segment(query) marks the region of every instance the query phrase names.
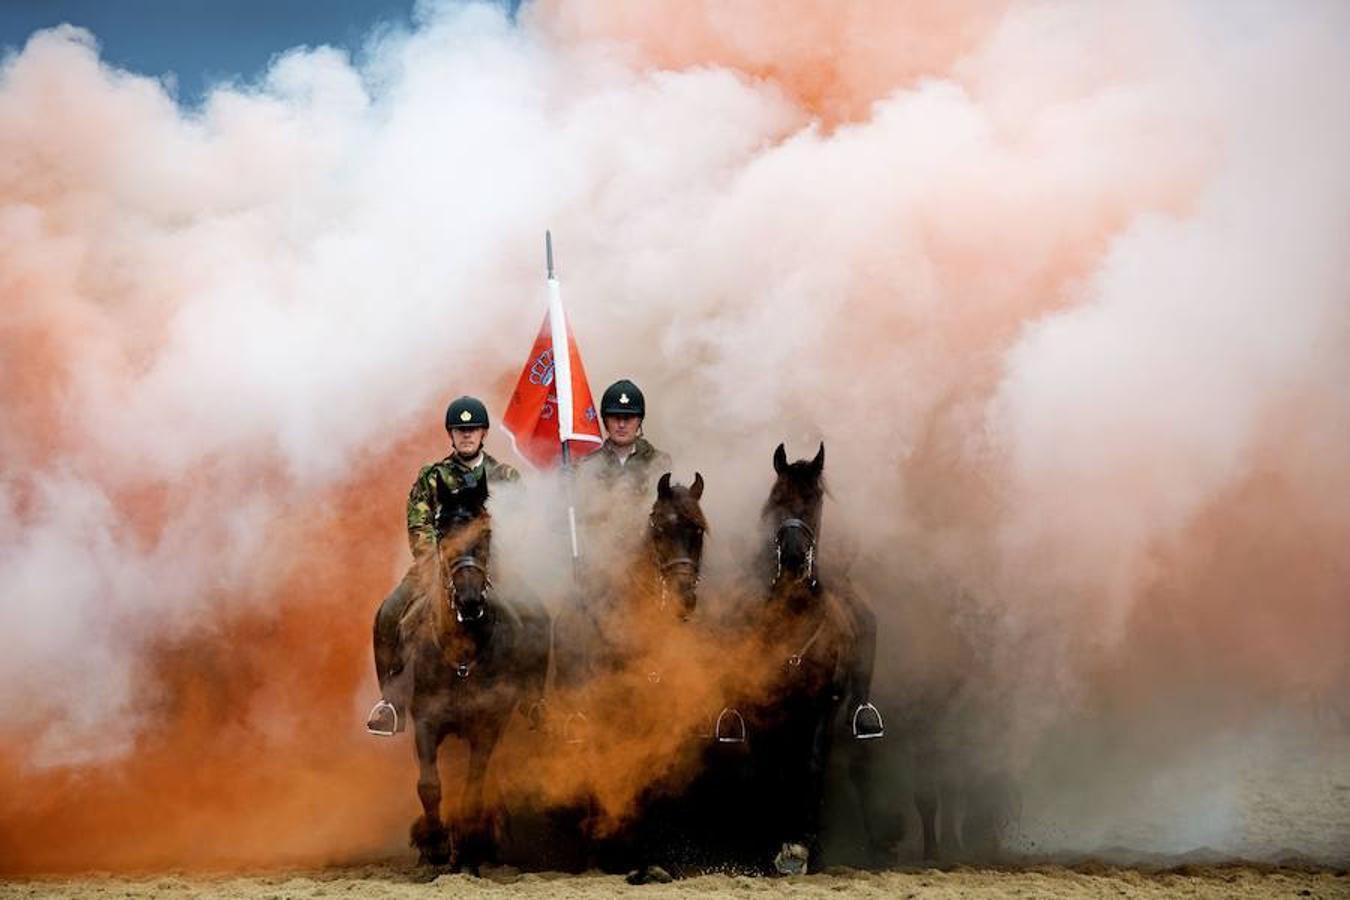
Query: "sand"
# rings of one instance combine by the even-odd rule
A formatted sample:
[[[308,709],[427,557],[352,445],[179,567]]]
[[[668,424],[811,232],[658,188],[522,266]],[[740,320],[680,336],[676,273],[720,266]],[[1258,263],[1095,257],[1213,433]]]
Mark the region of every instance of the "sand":
[[[1076,867],[1046,866],[1018,869],[955,868],[876,873],[848,871],[779,879],[716,875],[698,877],[664,885],[629,886],[618,876],[519,873],[509,869],[486,870],[482,879],[462,874],[437,874],[394,863],[363,867],[219,877],[171,875],[137,878],[92,875],[75,878],[47,878],[0,883],[0,898],[67,897],[82,900],[121,898],[255,898],[259,900],[301,900],[305,898],[533,898],[594,900],[615,895],[651,898],[748,897],[764,900],[772,898],[881,897],[906,898],[988,897],[992,898],[1077,897],[1145,898],[1183,896],[1197,898],[1287,897],[1350,897],[1350,876],[1343,870],[1239,866],[1184,867],[1159,871],[1094,866]]]
[[[1019,856],[1020,865],[908,868],[877,873],[835,868],[824,874],[783,878],[707,875],[663,885],[628,886],[621,877],[596,874],[524,873],[508,867],[485,868],[482,878],[417,867],[411,849],[365,863],[318,868],[275,869],[217,875],[179,872],[129,876],[98,873],[0,880],[0,898],[67,897],[79,900],[114,900],[142,898],[255,898],[259,900],[302,900],[306,898],[533,898],[598,900],[614,895],[654,898],[753,897],[759,900],[840,897],[949,898],[962,897],[1018,898],[1281,897],[1350,897],[1350,734],[1340,727],[1313,740],[1290,739],[1250,750],[1241,757],[1239,771],[1218,773],[1236,800],[1221,843],[1159,853],[1147,849],[1146,835],[1159,833],[1178,811],[1153,804],[1145,811],[1117,810],[1115,827],[1092,836],[1095,846],[1077,851],[1062,843],[1058,860],[1110,858],[1118,864],[1087,861],[1064,865],[1043,863],[1045,857]],[[1046,832],[1046,825],[1026,820],[1021,828]],[[1065,810],[1041,810],[1047,820],[1060,819]],[[1225,859],[1262,860],[1258,862],[1229,862]]]

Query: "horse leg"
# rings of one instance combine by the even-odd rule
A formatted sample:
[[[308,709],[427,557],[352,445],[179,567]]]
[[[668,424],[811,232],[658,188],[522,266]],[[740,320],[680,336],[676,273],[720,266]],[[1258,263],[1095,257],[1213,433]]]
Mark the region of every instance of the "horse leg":
[[[552,638],[550,618],[547,611],[536,601],[531,601],[522,611],[522,640],[526,647],[530,661],[523,679],[523,690],[520,706],[533,729],[541,728],[544,724],[544,707]]]
[[[456,868],[467,868],[470,873],[477,876],[482,862],[487,861],[493,850],[489,826],[484,807],[484,792],[489,761],[502,732],[503,720],[469,736],[469,760],[458,833]]]
[[[928,861],[936,859],[938,851],[938,841],[936,827],[936,821],[938,805],[938,791],[935,777],[931,771],[921,766],[915,775],[914,802],[920,821],[922,836],[922,859]]]
[[[1004,828],[1012,824],[1016,817],[1017,795],[1016,789],[1006,775],[996,773],[973,780],[967,793],[966,812],[964,827],[965,847],[982,862],[996,859],[1001,852],[1001,840]]]
[[[875,742],[854,740],[849,745],[848,776],[856,796],[869,866],[885,866],[891,862],[892,852],[881,839],[883,815],[877,810],[878,800],[874,786],[874,776],[878,765],[879,747],[874,746]]]
[[[939,768],[937,762],[937,749],[931,735],[918,735],[913,751],[914,769],[913,781],[914,804],[920,820],[922,839],[922,859],[926,861],[936,860],[941,849],[937,829],[937,819],[939,804]],[[944,819],[953,822],[950,811],[944,808]]]
[[[968,795],[957,778],[949,773],[940,777],[937,781],[939,804],[939,851],[949,859],[961,853],[964,848],[962,838],[963,829],[959,823],[964,817],[968,822],[967,809]]]
[[[780,825],[789,839],[782,844],[774,861],[774,867],[781,874],[801,874],[811,870],[813,862],[817,868],[820,849],[819,826],[822,811],[829,730],[833,718],[822,713],[808,730],[798,731],[787,746],[789,754],[789,773],[782,788],[787,799],[785,812]]]
[[[804,807],[802,811],[802,822],[803,842],[810,852],[809,860],[813,869],[818,869],[822,847],[822,823],[827,769],[832,748],[833,727],[839,712],[839,705],[832,705],[820,716],[812,734],[810,755],[808,759],[807,778],[808,791],[804,797]]]
[[[423,807],[423,815],[414,822],[410,834],[411,842],[419,851],[419,864],[445,865],[450,859],[450,833],[441,820],[440,809],[442,795],[437,760],[437,754],[441,736],[431,725],[419,722],[415,730],[416,753],[419,766],[418,795]]]

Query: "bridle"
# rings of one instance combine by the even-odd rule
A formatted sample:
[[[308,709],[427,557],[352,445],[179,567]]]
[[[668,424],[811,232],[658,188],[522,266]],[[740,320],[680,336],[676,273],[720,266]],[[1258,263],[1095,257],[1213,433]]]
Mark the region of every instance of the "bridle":
[[[806,582],[813,588],[816,584],[814,559],[817,540],[815,532],[807,522],[798,518],[787,518],[782,521],[775,533],[773,542],[775,550],[776,570],[774,581],[778,582],[784,574],[782,559],[783,543],[786,532],[790,529],[799,529],[809,541],[806,552],[805,565],[802,571],[795,576],[798,582]]]
[[[471,554],[460,555],[451,560],[447,567],[442,559],[440,546],[438,541],[436,550],[439,564],[445,573],[447,593],[450,607],[455,614],[457,623],[475,622],[481,620],[487,613],[487,604],[478,607],[475,614],[467,617],[464,610],[457,602],[458,591],[455,578],[456,573],[467,570],[478,570],[484,575],[484,601],[490,598],[493,586],[487,567],[475,556]]]
[[[690,556],[678,556],[663,560],[658,557],[656,536],[659,530],[653,516],[649,520],[649,528],[652,539],[652,552],[656,563],[660,590],[658,596],[658,608],[663,611],[668,607],[670,593],[669,584],[672,574],[682,571],[690,573],[692,577],[692,586],[696,591],[701,577],[699,563]]]
[[[477,557],[467,554],[455,557],[446,568],[443,562],[439,542],[436,547],[438,562],[446,573],[446,587],[450,608],[454,612],[456,621],[461,624],[482,621],[487,614],[488,606],[486,602],[471,616],[466,616],[462,607],[456,602],[457,594],[455,575],[462,571],[475,569],[483,573],[485,583],[483,593],[485,601],[489,599],[492,588],[492,583],[486,567]],[[468,662],[451,663],[457,678],[466,679],[472,673],[477,661],[472,660]]]
[[[665,610],[668,604],[670,575],[678,570],[690,572],[692,577],[692,586],[696,590],[700,580],[699,565],[690,557],[676,557],[659,564],[658,569],[659,580],[661,589],[658,600],[658,609]]]

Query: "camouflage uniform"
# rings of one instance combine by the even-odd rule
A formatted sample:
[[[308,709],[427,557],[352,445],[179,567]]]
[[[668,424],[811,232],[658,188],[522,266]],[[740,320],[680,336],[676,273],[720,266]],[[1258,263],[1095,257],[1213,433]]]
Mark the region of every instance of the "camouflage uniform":
[[[424,555],[435,551],[437,536],[435,527],[437,482],[454,489],[474,483],[481,478],[486,478],[489,485],[520,482],[520,474],[514,467],[499,461],[483,450],[476,466],[469,466],[453,454],[438,462],[422,468],[410,492],[407,507],[407,521],[409,542],[415,561],[399,584],[377,611],[374,628],[377,648],[383,648],[388,658],[381,659],[381,650],[377,649],[377,666],[389,675],[382,692],[383,700],[391,702],[399,712],[399,730],[403,729],[403,721],[411,697],[412,679],[402,671],[402,661],[398,653],[400,623],[418,595],[417,576],[418,562]],[[538,618],[532,610],[526,610],[525,617]]]
[[[520,474],[514,467],[498,461],[484,450],[476,467],[469,466],[453,454],[421,470],[410,492],[407,508],[407,523],[410,546],[415,559],[434,548],[436,538],[434,500],[436,495],[435,486],[438,481],[450,489],[457,489],[486,476],[489,485],[519,482]]]

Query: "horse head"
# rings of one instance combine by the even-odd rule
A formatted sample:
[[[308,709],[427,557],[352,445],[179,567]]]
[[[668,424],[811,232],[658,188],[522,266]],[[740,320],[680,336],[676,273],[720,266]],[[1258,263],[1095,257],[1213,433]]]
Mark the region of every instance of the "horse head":
[[[438,507],[436,516],[438,572],[445,600],[457,623],[471,627],[490,625],[491,583],[488,573],[490,550],[490,518],[486,509],[488,489],[485,479],[476,479],[453,489],[438,481],[436,488]]]
[[[657,488],[657,496],[649,517],[649,540],[659,582],[659,600],[662,610],[674,602],[674,611],[681,620],[687,619],[695,611],[704,537],[708,526],[699,504],[704,488],[703,476],[696,472],[692,485],[686,486],[671,483],[671,472],[661,475]]]
[[[823,469],[825,454],[823,441],[813,459],[788,462],[784,445],[780,443],[776,449],[773,458],[776,479],[762,514],[764,524],[771,534],[771,548],[775,565],[774,585],[786,580],[815,588],[817,571],[816,564],[817,547],[824,493]]]

